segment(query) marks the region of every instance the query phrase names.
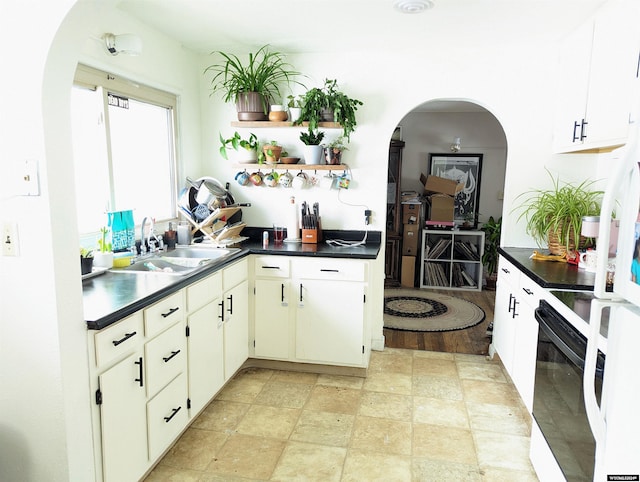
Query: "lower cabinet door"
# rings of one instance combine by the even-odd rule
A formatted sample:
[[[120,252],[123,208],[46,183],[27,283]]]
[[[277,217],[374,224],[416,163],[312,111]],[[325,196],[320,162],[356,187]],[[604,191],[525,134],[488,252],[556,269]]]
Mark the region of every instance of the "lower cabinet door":
[[[147,439],[146,400],[144,373],[144,359],[140,350],[120,362],[99,376],[100,391],[102,395],[102,402],[100,406],[102,441],[103,475],[105,482],[118,482],[137,481],[148,468]]]
[[[289,296],[290,282],[286,279],[256,279],[255,284],[255,320],[254,324],[255,330],[255,356],[260,358],[289,359]]]
[[[176,438],[186,425],[188,421],[187,398],[187,381],[186,374],[182,373],[152,399],[147,404],[147,417],[149,440],[149,456],[150,460],[156,460],[162,453]]]
[[[224,342],[222,316],[222,306],[218,298],[188,316],[189,335],[187,339],[188,349],[189,383],[189,398],[191,402],[190,415],[195,417],[224,384]]]
[[[249,339],[248,281],[246,280],[225,293],[223,301],[224,307],[224,360],[225,380],[230,379],[248,358],[249,352],[248,348],[249,344]]]
[[[321,363],[333,363],[345,365],[361,365],[363,358],[364,309],[364,283],[356,282],[313,280],[299,280],[295,286],[297,293],[295,302],[297,306],[296,315],[296,358]]]

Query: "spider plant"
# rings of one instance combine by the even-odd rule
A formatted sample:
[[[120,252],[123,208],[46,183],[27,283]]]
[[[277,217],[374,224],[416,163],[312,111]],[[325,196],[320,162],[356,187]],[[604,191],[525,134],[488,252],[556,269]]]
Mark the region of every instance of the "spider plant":
[[[281,84],[295,83],[304,87],[305,85],[293,79],[301,73],[293,69],[292,65],[286,62],[282,53],[269,50],[269,45],[264,45],[254,53],[249,53],[247,62],[243,63],[236,55],[219,51],[213,51],[212,54],[221,57],[219,61],[207,67],[204,72],[210,72],[214,74],[211,80],[211,95],[221,91],[224,102],[237,102],[240,95],[244,93],[255,92],[262,94],[263,98],[263,107],[266,115],[271,100],[281,98],[280,91]]]
[[[568,251],[573,251],[579,243],[583,216],[598,216],[600,212],[600,205],[603,191],[591,189],[595,181],[586,180],[579,183],[561,183],[558,177],[554,178],[547,169],[552,181],[552,188],[531,190],[519,195],[516,199],[524,197],[523,203],[513,209],[522,211],[518,219],[526,218],[526,232],[533,237],[540,247],[549,243],[549,236],[555,234],[558,239],[558,244],[562,246]]]

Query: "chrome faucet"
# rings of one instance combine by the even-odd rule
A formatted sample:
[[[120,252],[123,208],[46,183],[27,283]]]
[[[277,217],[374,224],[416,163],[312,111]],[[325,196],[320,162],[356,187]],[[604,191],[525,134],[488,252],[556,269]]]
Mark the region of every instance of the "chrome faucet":
[[[160,241],[156,235],[154,231],[154,219],[150,217],[144,217],[141,226],[141,233],[140,237],[141,241],[141,247],[140,251],[142,255],[147,252],[152,253],[155,251],[156,243],[160,243]],[[149,232],[145,241],[145,225],[148,219],[150,223]],[[152,247],[152,236],[155,241]]]

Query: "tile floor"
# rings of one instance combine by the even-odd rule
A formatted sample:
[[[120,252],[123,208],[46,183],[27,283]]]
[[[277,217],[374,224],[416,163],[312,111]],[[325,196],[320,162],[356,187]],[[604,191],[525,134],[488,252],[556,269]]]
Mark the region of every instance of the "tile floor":
[[[481,356],[386,348],[384,352],[372,352],[368,378],[321,375],[248,368],[237,374],[194,422],[148,477],[146,481],[374,481],[538,481],[528,458],[530,425],[526,411],[513,385],[506,376],[499,361],[490,361]]]

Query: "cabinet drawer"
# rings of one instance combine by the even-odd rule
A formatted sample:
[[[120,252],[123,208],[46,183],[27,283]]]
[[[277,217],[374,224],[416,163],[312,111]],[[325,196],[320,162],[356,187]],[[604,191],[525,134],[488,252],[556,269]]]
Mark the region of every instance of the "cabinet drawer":
[[[507,283],[514,288],[518,288],[519,284],[520,270],[516,268],[513,264],[504,257],[500,256],[499,258],[498,273],[498,283]]]
[[[186,371],[187,366],[186,355],[186,337],[183,323],[179,323],[145,344],[145,352],[147,383],[146,382],[148,396],[151,397],[169,382],[179,374]]]
[[[540,299],[544,296],[545,290],[530,278],[523,274],[521,274],[519,284],[518,298],[529,304],[530,307],[534,309],[538,307]]]
[[[144,310],[145,332],[148,337],[154,336],[155,334],[159,333],[176,322],[184,319],[185,315],[183,296],[183,290],[173,294]]]
[[[296,260],[293,269],[295,278],[302,278],[324,280],[338,280],[365,281],[367,263],[363,261],[359,261],[340,259],[320,258],[322,259]]]
[[[98,367],[105,365],[133,348],[143,341],[143,317],[142,312],[138,312],[103,330],[95,334],[96,363]]]
[[[288,258],[283,256],[259,256],[255,258],[254,263],[255,276],[265,278],[288,278],[290,274],[290,263]]]
[[[223,290],[227,290],[237,285],[248,278],[248,260],[249,259],[245,258],[240,261],[228,267],[224,268],[222,275],[223,277]]]
[[[222,274],[218,272],[186,288],[186,299],[188,312],[193,312],[220,296],[222,291]]]
[[[176,378],[162,391],[147,403],[147,417],[149,440],[149,460],[155,460],[173,442],[187,424],[188,420],[188,412],[186,404],[187,398],[187,379],[184,373]]]

